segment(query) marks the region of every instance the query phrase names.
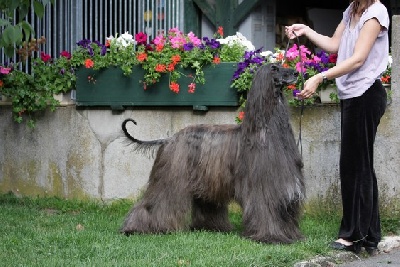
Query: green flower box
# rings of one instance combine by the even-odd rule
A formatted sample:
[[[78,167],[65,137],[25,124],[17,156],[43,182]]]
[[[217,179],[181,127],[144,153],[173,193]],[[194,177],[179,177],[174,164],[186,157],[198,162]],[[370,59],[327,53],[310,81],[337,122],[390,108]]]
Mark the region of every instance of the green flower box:
[[[233,74],[237,67],[237,63],[220,63],[222,64],[204,67],[205,84],[197,84],[194,93],[188,93],[188,86],[193,80],[182,75],[178,82],[180,85],[180,91],[177,95],[169,89],[169,79],[168,75],[164,75],[160,81],[144,90],[142,82],[140,82],[145,72],[139,66],[135,66],[130,76],[125,76],[119,68],[109,68],[97,70],[82,68],[77,71],[76,98],[76,106],[107,106],[117,110],[122,110],[128,106],[191,106],[195,109],[200,110],[207,110],[209,106],[239,106],[239,99],[237,91],[230,87]],[[186,75],[191,74],[190,70],[181,70]]]

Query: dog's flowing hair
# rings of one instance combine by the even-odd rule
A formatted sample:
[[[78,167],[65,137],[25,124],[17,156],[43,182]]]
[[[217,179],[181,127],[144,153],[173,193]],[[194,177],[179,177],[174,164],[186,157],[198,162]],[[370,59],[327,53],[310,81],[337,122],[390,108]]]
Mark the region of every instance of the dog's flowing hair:
[[[305,190],[302,171],[302,159],[296,144],[290,123],[287,105],[282,92],[282,86],[293,82],[297,76],[294,71],[275,64],[268,64],[260,67],[254,77],[251,89],[248,94],[244,121],[239,125],[233,124],[207,125],[201,124],[184,128],[170,138],[148,141],[141,141],[129,134],[126,125],[130,122],[136,124],[133,119],[126,119],[122,124],[122,129],[136,149],[142,152],[158,148],[146,191],[128,214],[120,231],[128,235],[135,233],[164,233],[189,229],[202,229],[214,231],[230,231],[232,227],[228,217],[228,204],[234,200],[241,206],[243,214],[243,235],[253,240],[268,243],[290,243],[302,238],[299,228],[299,219],[305,194]]]

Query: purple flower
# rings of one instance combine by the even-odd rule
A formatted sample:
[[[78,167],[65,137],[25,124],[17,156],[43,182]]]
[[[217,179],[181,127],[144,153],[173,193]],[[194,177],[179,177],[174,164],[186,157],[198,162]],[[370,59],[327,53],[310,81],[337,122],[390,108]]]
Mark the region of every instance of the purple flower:
[[[262,64],[264,60],[262,57],[257,57],[259,56],[255,57],[252,59],[252,63],[258,64]]]
[[[78,42],[77,41],[77,45],[84,48],[88,48],[91,43],[91,41],[87,39],[84,39],[82,40]]]
[[[329,63],[329,56],[326,52],[322,51],[318,53],[317,54],[317,58],[318,56],[321,60],[321,63],[324,64],[324,65]]]
[[[107,47],[103,45],[101,45],[101,56],[105,56],[107,52]]]
[[[293,96],[296,97],[297,97],[297,94],[301,93],[299,92],[301,91],[296,89],[292,91]]]
[[[184,47],[184,51],[189,51],[193,50],[194,46],[192,43],[186,43],[185,45],[184,43],[183,49]]]
[[[217,49],[221,46],[220,45],[219,41],[218,41],[214,39],[208,40],[208,37],[206,41],[206,46],[210,47],[212,49]]]

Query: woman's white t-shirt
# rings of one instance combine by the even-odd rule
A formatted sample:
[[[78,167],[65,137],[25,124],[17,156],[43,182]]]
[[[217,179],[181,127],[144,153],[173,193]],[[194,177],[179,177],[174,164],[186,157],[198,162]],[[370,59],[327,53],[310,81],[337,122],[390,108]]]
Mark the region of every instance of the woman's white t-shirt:
[[[381,2],[376,2],[366,9],[355,27],[351,29],[350,25],[351,21],[350,12],[353,3],[343,12],[343,21],[346,26],[342,36],[338,52],[337,64],[338,63],[352,56],[356,42],[362,27],[366,21],[373,18],[377,19],[383,28],[379,34],[366,60],[362,66],[352,72],[336,78],[336,82],[338,89],[338,97],[341,99],[346,99],[360,96],[378,79],[385,70],[387,66],[389,57],[389,47],[388,30],[390,21],[386,7]]]

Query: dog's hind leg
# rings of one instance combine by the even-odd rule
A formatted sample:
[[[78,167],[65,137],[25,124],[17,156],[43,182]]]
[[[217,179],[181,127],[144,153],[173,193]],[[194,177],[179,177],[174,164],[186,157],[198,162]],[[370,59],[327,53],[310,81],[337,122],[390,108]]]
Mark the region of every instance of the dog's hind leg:
[[[183,176],[177,177],[174,172],[166,172],[165,169],[159,168],[159,162],[156,158],[156,161],[151,172],[148,186],[142,198],[132,209],[127,216],[123,225],[120,231],[125,234],[140,233],[165,233],[182,230],[188,227],[190,221],[191,197],[190,192],[185,184],[187,183],[187,178]]]
[[[212,203],[199,198],[194,198],[192,202],[192,218],[191,229],[196,230],[208,230],[213,231],[226,232],[231,231],[233,227],[229,221],[228,212],[228,208],[227,203],[223,203],[219,204]]]
[[[142,199],[136,204],[134,206],[127,216],[121,230],[124,234],[139,233],[166,233],[185,229],[189,223],[190,197],[184,194],[177,194],[173,193],[169,190],[169,186],[165,185],[164,189],[154,194],[156,192],[152,188],[148,189]]]

